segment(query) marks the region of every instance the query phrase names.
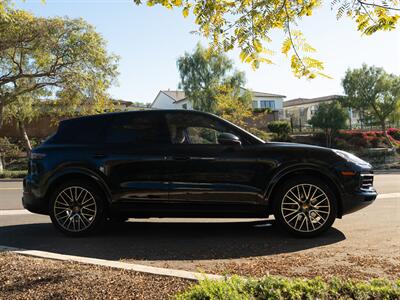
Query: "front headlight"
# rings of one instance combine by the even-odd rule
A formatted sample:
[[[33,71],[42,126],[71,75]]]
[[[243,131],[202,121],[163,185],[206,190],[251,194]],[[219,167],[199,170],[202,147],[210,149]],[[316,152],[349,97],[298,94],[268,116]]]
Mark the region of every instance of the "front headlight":
[[[352,162],[358,165],[369,166],[371,165],[369,163],[350,153],[345,151],[334,149],[332,149],[333,152],[344,159],[349,162]]]

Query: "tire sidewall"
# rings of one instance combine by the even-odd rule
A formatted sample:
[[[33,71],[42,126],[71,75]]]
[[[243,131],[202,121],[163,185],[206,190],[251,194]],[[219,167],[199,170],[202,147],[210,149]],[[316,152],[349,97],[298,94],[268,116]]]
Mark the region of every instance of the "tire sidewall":
[[[104,197],[100,191],[99,191],[98,187],[90,182],[79,180],[71,180],[60,185],[52,192],[51,197],[49,203],[49,214],[52,222],[55,227],[63,233],[67,235],[72,237],[76,237],[85,236],[96,232],[104,225],[105,217],[105,212]],[[83,188],[87,190],[91,193],[95,200],[97,209],[95,218],[88,228],[84,230],[77,232],[68,231],[59,224],[55,217],[54,212],[54,204],[56,199],[60,192],[67,188],[73,186],[77,186]]]
[[[291,178],[281,186],[274,197],[274,215],[278,225],[286,231],[295,236],[303,238],[312,237],[319,235],[331,227],[335,220],[337,215],[337,200],[335,196],[330,187],[321,180],[317,178],[309,176],[303,176],[300,178]],[[281,208],[282,202],[287,191],[298,184],[311,184],[316,186],[324,191],[328,198],[330,205],[330,213],[327,220],[323,226],[316,230],[311,232],[304,232],[298,231],[291,227],[284,219]]]

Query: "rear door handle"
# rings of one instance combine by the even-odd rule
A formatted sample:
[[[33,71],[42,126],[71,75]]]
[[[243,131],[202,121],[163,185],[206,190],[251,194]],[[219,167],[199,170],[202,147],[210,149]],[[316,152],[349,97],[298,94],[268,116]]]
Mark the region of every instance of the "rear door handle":
[[[104,158],[108,156],[105,154],[99,153],[97,153],[92,156],[95,158]]]
[[[171,159],[173,160],[177,160],[181,161],[185,160],[189,160],[191,158],[188,156],[172,156]]]

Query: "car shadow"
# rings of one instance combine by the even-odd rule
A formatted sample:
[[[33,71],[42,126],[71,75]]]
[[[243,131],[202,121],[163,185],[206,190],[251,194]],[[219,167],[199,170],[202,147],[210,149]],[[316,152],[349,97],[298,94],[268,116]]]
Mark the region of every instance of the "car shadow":
[[[308,239],[298,239],[281,232],[272,221],[263,221],[216,223],[156,222],[140,221],[136,220],[120,224],[115,224],[104,229],[101,234],[80,238],[69,238],[58,232],[50,223],[26,224],[0,227],[0,245],[20,248],[46,251],[72,255],[114,260],[126,259],[145,260],[200,260],[238,258],[251,257],[293,252],[336,243],[345,239],[345,235],[333,227],[321,236]]]

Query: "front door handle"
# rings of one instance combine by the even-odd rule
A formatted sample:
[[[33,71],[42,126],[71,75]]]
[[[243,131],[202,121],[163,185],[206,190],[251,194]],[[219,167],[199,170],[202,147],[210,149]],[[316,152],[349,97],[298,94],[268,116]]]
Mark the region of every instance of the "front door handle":
[[[97,153],[93,155],[94,158],[99,159],[107,157],[107,155],[105,155],[107,154]]]

